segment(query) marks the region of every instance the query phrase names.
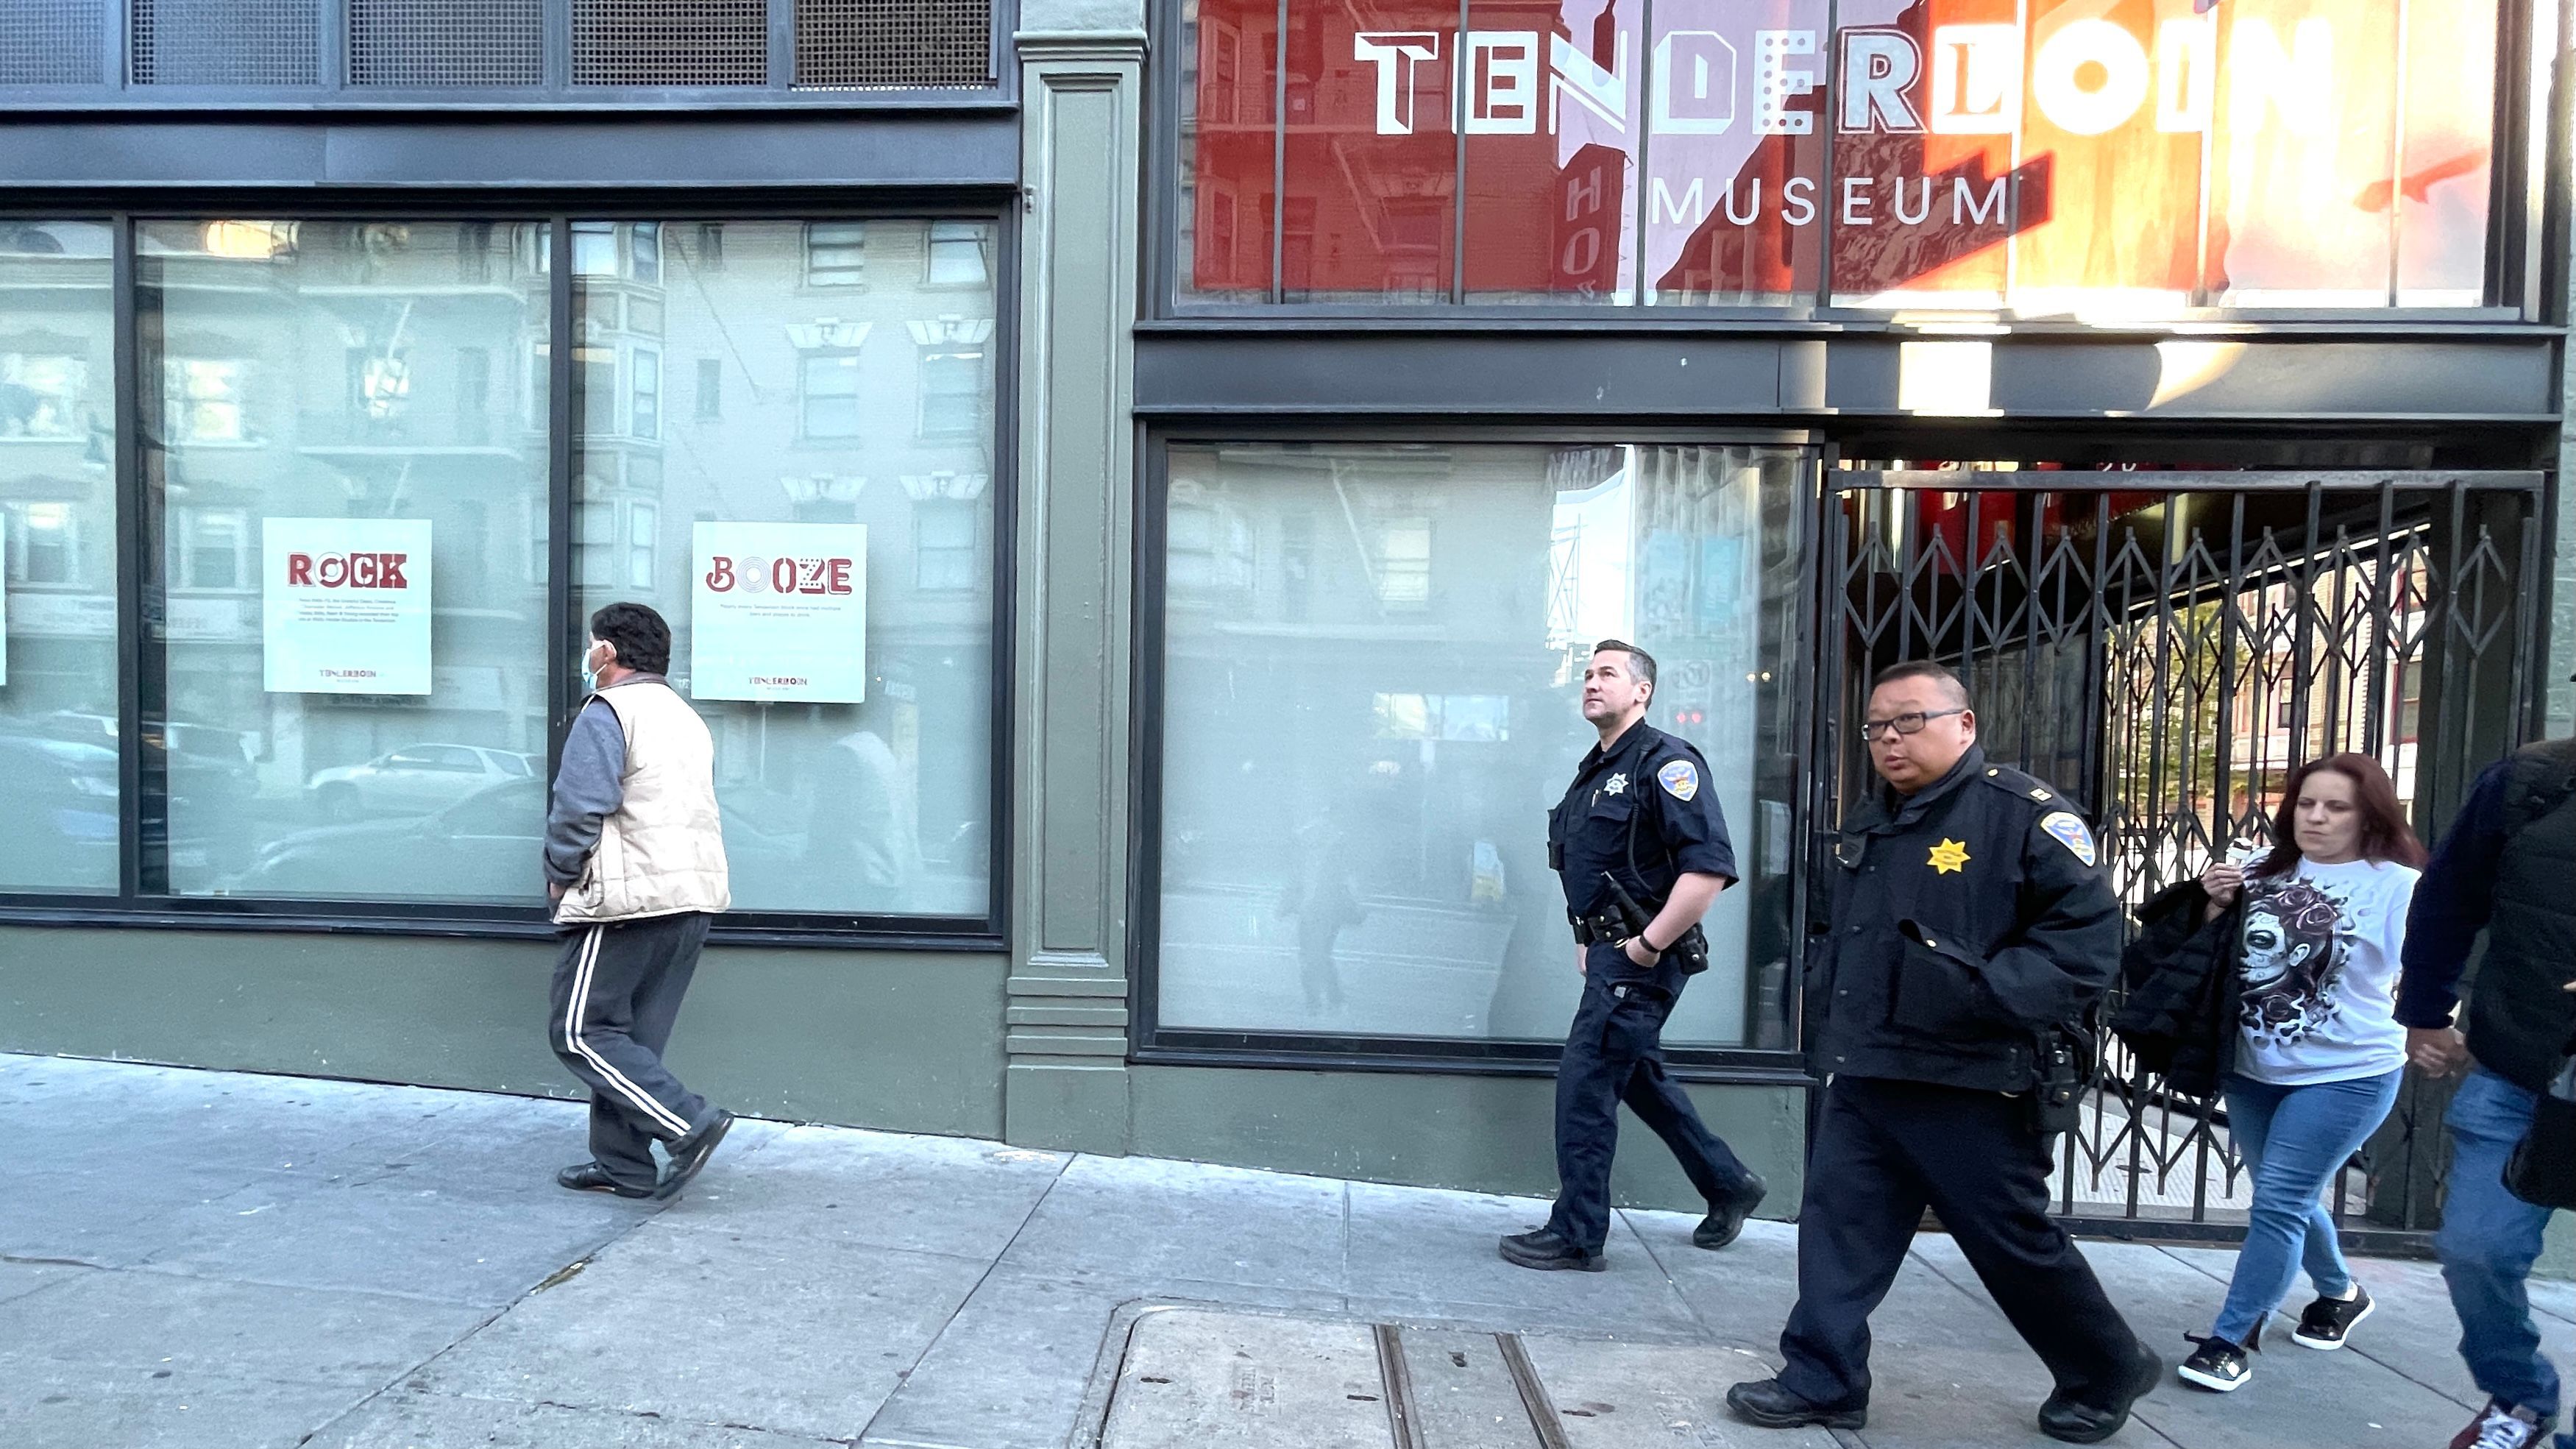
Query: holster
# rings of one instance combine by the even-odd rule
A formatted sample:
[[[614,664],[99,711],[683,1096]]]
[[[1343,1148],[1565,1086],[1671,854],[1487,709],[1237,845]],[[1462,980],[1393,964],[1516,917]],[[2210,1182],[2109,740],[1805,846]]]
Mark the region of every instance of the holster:
[[[2080,1123],[2082,1093],[2085,1085],[2073,1041],[2062,1031],[2048,1033],[2040,1039],[2040,1079],[2032,1095],[2034,1128],[2043,1137],[2076,1130]]]

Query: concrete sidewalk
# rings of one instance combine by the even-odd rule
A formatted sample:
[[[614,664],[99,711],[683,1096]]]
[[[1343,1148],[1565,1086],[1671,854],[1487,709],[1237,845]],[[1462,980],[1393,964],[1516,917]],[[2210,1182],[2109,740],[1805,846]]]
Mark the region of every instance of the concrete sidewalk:
[[[1116,1449],[1398,1444],[1388,1423],[1410,1413],[1404,1444],[1821,1447],[1827,1435],[1769,1435],[1728,1421],[1717,1407],[1728,1383],[1766,1372],[1793,1289],[1794,1228],[1758,1223],[1726,1253],[1696,1251],[1680,1215],[1622,1214],[1607,1275],[1528,1274],[1496,1259],[1495,1237],[1539,1221],[1541,1203],[1144,1160],[1065,1156],[968,1141],[744,1122],[692,1192],[668,1208],[561,1192],[551,1173],[582,1155],[582,1108],[566,1102],[25,1057],[0,1057],[0,1095],[15,1147],[0,1183],[0,1445],[864,1445],[1048,1449],[1107,1440]],[[2428,1265],[2366,1262],[2359,1271],[2384,1306],[2342,1354],[2300,1352],[2282,1335],[2233,1397],[2161,1388],[2117,1444],[2286,1449],[2443,1445],[2475,1407],[2440,1280]],[[2029,1422],[2047,1383],[1944,1238],[1927,1237],[1877,1321],[1878,1387],[1867,1432],[1840,1441],[1894,1449],[2042,1444]],[[2101,1244],[2089,1250],[2119,1302],[2169,1357],[2216,1309],[2232,1253]],[[2576,1351],[2576,1288],[2536,1284],[2559,1361]],[[1523,1406],[1555,1416],[1553,1439],[1512,1420]],[[1510,1414],[1481,1408],[1518,1388]]]

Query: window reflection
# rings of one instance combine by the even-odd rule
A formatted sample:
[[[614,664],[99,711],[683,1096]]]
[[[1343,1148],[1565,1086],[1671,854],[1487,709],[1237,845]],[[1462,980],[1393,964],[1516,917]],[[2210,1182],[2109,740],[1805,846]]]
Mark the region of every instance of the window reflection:
[[[137,269],[143,375],[162,384],[142,400],[144,481],[160,508],[163,677],[147,682],[145,732],[167,781],[167,884],[175,894],[525,902],[541,898],[529,855],[541,826],[547,672],[542,553],[528,551],[530,523],[546,516],[544,225],[228,219],[139,223]],[[273,529],[427,529],[428,559],[404,565],[430,578],[427,674],[420,692],[319,692],[311,680],[277,678],[271,655],[291,632],[266,625]],[[577,271],[614,270],[616,237],[595,231],[576,234]],[[331,665],[397,676],[411,664],[374,644]],[[461,831],[457,811],[483,823]]]
[[[1792,651],[1799,450],[1760,447],[1191,445],[1170,452],[1161,852],[1160,1021],[1171,1029],[1539,1040],[1561,1035],[1579,989],[1559,884],[1545,864],[1544,816],[1594,737],[1577,712],[1580,666],[1599,637],[1631,636],[1658,654],[1663,672],[1651,720],[1705,749],[1747,879],[1724,895],[1710,923],[1717,964],[1683,1001],[1669,1040],[1774,1046],[1783,1040],[1790,739],[1780,674]]]
[[[657,608],[675,629],[672,681],[686,694],[693,688],[696,531],[701,524],[774,524],[866,527],[864,701],[692,699],[714,733],[735,904],[739,910],[984,916],[990,901],[992,432],[994,295],[987,265],[996,233],[991,223],[879,218],[871,221],[603,223],[629,256],[648,228],[654,268],[588,282],[575,296],[582,336],[626,361],[626,427],[590,429],[576,447],[576,588],[584,611],[629,598]],[[691,394],[685,408],[664,397],[674,375]]]
[[[109,228],[102,223],[74,221],[0,221],[0,822],[0,891],[113,892],[119,881],[120,776],[117,752],[116,502],[110,467],[114,426]]]

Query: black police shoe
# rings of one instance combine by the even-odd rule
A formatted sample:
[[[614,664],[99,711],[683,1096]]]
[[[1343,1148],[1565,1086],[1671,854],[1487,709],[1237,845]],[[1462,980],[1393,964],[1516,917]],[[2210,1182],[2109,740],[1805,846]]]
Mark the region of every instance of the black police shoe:
[[[1696,1247],[1711,1250],[1724,1249],[1739,1237],[1746,1221],[1767,1195],[1767,1183],[1757,1174],[1748,1173],[1746,1183],[1725,1203],[1711,1203],[1709,1215],[1693,1230],[1692,1241]]]
[[[1741,1420],[1763,1428],[1790,1428],[1816,1426],[1832,1429],[1858,1430],[1866,1426],[1866,1406],[1833,1407],[1817,1404],[1795,1393],[1776,1379],[1739,1383],[1729,1390],[1725,1399],[1731,1411]]]
[[[654,1196],[653,1188],[628,1185],[615,1179],[604,1165],[595,1160],[562,1168],[555,1177],[559,1185],[569,1190],[589,1192],[603,1192],[630,1199],[645,1199]]]
[[[2108,1439],[2127,1424],[2133,1404],[2163,1380],[2164,1363],[2156,1354],[2142,1346],[2138,1350],[2131,1378],[2120,1394],[2109,1405],[2089,1405],[2053,1393],[2036,1416],[2039,1429],[2049,1437],[2064,1442],[2090,1444]]]
[[[1500,1243],[1500,1257],[1516,1265],[1542,1271],[1569,1270],[1591,1272],[1606,1272],[1606,1260],[1600,1252],[1587,1253],[1554,1231],[1543,1228],[1529,1233],[1505,1236]]]
[[[703,1168],[734,1121],[733,1114],[717,1108],[711,1118],[671,1144],[668,1150],[670,1161],[663,1178],[652,1194],[658,1200],[667,1200],[676,1196]]]

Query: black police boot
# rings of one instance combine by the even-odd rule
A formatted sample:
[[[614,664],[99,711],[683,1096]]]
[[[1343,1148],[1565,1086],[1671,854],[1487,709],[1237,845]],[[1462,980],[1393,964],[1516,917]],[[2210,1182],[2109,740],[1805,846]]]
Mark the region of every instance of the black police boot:
[[[652,1194],[658,1200],[666,1200],[676,1196],[704,1166],[734,1121],[733,1114],[717,1108],[711,1118],[669,1145],[670,1162],[662,1181]]]
[[[2043,1404],[2037,1417],[2038,1427],[2048,1437],[2070,1443],[2090,1444],[2105,1441],[2126,1425],[2134,1402],[2163,1380],[2164,1363],[2156,1354],[2142,1346],[2138,1349],[2130,1381],[2108,1405],[2087,1405],[2055,1393]]]
[[[1692,1241],[1696,1247],[1711,1250],[1724,1249],[1739,1237],[1746,1221],[1767,1195],[1767,1184],[1759,1175],[1748,1172],[1745,1184],[1731,1197],[1722,1203],[1711,1202],[1709,1215],[1693,1230]]]
[[[1817,1404],[1790,1390],[1776,1378],[1736,1384],[1727,1392],[1726,1401],[1731,1411],[1741,1420],[1763,1428],[1790,1428],[1816,1426],[1832,1429],[1858,1430],[1866,1426],[1866,1405],[1833,1407]]]
[[[596,1161],[589,1161],[560,1169],[556,1179],[559,1185],[569,1190],[591,1192],[603,1192],[626,1198],[645,1199],[654,1196],[653,1188],[625,1184],[615,1179],[604,1165]]]
[[[1569,1270],[1591,1272],[1606,1272],[1606,1260],[1601,1253],[1587,1253],[1554,1231],[1543,1228],[1529,1233],[1505,1236],[1500,1243],[1500,1257],[1516,1265],[1542,1271]]]

